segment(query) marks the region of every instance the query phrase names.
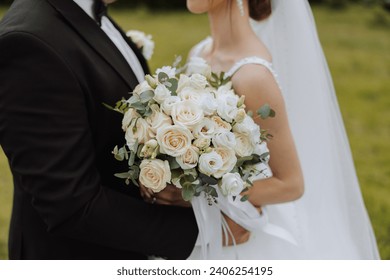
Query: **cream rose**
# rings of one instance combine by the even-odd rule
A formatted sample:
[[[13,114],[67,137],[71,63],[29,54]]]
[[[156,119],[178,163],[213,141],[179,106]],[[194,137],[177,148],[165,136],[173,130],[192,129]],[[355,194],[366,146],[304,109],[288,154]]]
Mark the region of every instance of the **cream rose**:
[[[176,158],[176,160],[182,169],[184,170],[193,168],[197,166],[199,158],[199,150],[198,148],[194,146],[190,146],[187,150],[183,155]]]
[[[190,101],[184,101],[180,103],[176,103],[172,108],[172,116],[173,122],[177,125],[181,125],[186,127],[190,129],[192,129],[199,124],[204,117],[203,110],[196,104]]]
[[[193,140],[193,136],[190,130],[185,127],[177,125],[173,125],[171,126],[166,126],[157,130],[157,134],[156,138],[160,147],[160,152],[171,156],[176,157],[180,156],[186,153],[188,149],[191,145],[191,141]]]
[[[127,142],[127,146],[128,146],[130,150],[136,152],[135,147],[136,142],[138,142],[138,144],[142,144],[146,142],[150,139],[149,132],[149,126],[145,119],[139,118],[137,118],[127,129],[125,134],[125,138]]]
[[[165,100],[171,96],[171,92],[164,86],[165,85],[159,84],[154,91],[155,94],[153,98],[156,102],[160,104],[164,102]]]
[[[234,149],[236,153],[239,157],[243,157],[252,155],[254,152],[255,146],[253,142],[251,140],[251,135],[249,135],[246,133],[240,133],[234,132],[234,133],[236,140],[236,145],[234,148]]]
[[[216,125],[216,132],[229,131],[232,129],[232,128],[230,124],[224,121],[218,116],[214,116],[210,118],[214,121],[214,122]]]
[[[172,125],[172,119],[161,111],[158,105],[154,104],[152,106],[151,104],[152,113],[150,116],[146,118],[146,120],[149,125],[150,131],[149,129],[149,134],[151,138],[154,138],[157,132],[157,129],[160,128],[167,126]]]
[[[216,152],[214,151],[210,151],[212,152],[202,154],[199,159],[199,162],[198,167],[200,172],[208,176],[210,176],[219,171],[223,166],[223,160],[221,156]]]
[[[237,162],[237,159],[235,155],[235,151],[231,148],[222,147],[220,148],[216,148],[214,151],[220,155],[223,161],[223,165],[218,171],[213,174],[215,178],[220,178],[225,174],[231,171],[235,166]]]
[[[210,147],[211,142],[210,138],[207,138],[202,137],[195,139],[193,143],[194,146],[201,150],[204,150]]]
[[[166,188],[167,184],[171,181],[171,174],[170,167],[168,161],[163,161],[159,159],[144,159],[140,165],[140,172],[139,179],[142,184],[146,187],[152,189],[156,194]]]
[[[226,173],[222,178],[222,183],[220,187],[223,195],[226,196],[238,196],[243,190],[245,185],[242,179],[238,173]]]

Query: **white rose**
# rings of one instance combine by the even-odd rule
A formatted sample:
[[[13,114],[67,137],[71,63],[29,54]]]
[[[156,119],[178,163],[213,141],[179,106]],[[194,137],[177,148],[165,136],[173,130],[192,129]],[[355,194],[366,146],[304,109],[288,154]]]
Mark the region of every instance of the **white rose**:
[[[237,141],[236,143],[235,135],[232,132],[228,131],[222,131],[217,133],[213,136],[212,141],[214,147],[225,147],[233,149],[236,145]]]
[[[163,73],[167,74],[169,78],[171,78],[175,77],[176,73],[176,68],[172,68],[171,66],[165,66],[156,70],[156,74],[158,77],[158,74],[162,72]]]
[[[199,164],[198,164],[200,172],[208,176],[212,175],[221,169],[223,165],[223,161],[221,156],[216,152],[214,151],[210,151],[212,152],[202,154],[199,159]]]
[[[184,101],[180,103],[176,103],[172,108],[172,116],[173,122],[177,125],[181,125],[191,129],[198,125],[204,117],[203,110],[196,104],[190,101]]]
[[[193,134],[195,137],[196,138],[207,138],[211,139],[214,135],[215,134],[216,126],[214,122],[210,119],[206,118],[203,118],[200,122],[193,130]]]
[[[172,107],[176,104],[181,102],[181,99],[177,96],[171,96],[166,99],[165,99],[161,105],[161,108],[166,115],[170,116],[172,112]]]
[[[193,143],[194,146],[201,150],[204,150],[210,147],[211,141],[209,138],[200,137],[200,138],[195,139]]]
[[[254,152],[255,146],[253,142],[252,143],[251,135],[249,135],[246,133],[240,133],[234,132],[234,133],[236,140],[236,145],[234,148],[236,153],[239,157],[243,157],[252,155]]]
[[[238,111],[237,104],[240,98],[236,95],[225,95],[223,96],[218,96],[217,98],[218,106],[217,111],[219,116],[223,118],[225,120],[231,123],[234,119],[236,116]]]
[[[166,126],[157,130],[157,134],[156,138],[160,147],[160,152],[167,154],[171,156],[176,157],[180,156],[186,153],[188,149],[191,145],[191,141],[193,140],[193,136],[190,130],[185,127],[177,125],[170,126]]]
[[[140,116],[136,111],[135,109],[131,108],[129,108],[124,115],[124,116],[122,120],[122,127],[123,131],[127,131],[128,127],[129,127],[133,120],[134,119],[139,118]]]
[[[146,80],[137,85],[133,92],[135,94],[139,95],[144,92],[151,90],[153,90],[153,89]]]
[[[206,88],[207,84],[208,84],[207,79],[206,77],[200,74],[194,74],[190,76],[190,83],[193,88],[202,90]]]
[[[228,196],[237,196],[243,191],[244,187],[244,183],[242,179],[238,173],[226,173],[222,178],[222,184],[220,187],[223,195]]]
[[[216,125],[216,132],[229,131],[231,131],[232,128],[230,124],[224,121],[218,116],[214,116],[210,118],[214,121],[214,122]]]
[[[147,141],[141,150],[140,155],[142,157],[146,158],[150,158],[150,157],[154,158],[157,156],[158,146],[158,142],[154,139],[150,139],[152,140]]]
[[[167,184],[171,181],[171,174],[170,167],[168,161],[163,161],[159,159],[154,159],[150,160],[145,158],[140,165],[140,172],[139,179],[142,184],[146,187],[152,189],[156,193],[161,191],[166,188]]]
[[[147,116],[146,120],[149,125],[150,129],[149,134],[151,138],[154,138],[157,132],[157,129],[165,126],[172,125],[172,119],[168,116],[164,114],[158,106],[159,105],[154,104],[152,105],[151,106],[152,110],[152,114],[148,117]]]
[[[129,149],[135,152],[136,152],[135,147],[136,142],[138,142],[138,144],[142,144],[147,142],[150,138],[148,131],[149,131],[149,126],[145,119],[139,118],[137,118],[130,126],[126,131],[125,136],[126,142],[127,140],[127,145]]]
[[[164,102],[165,100],[171,96],[171,92],[165,86],[161,84],[159,84],[156,88],[154,92],[155,94],[153,98],[156,102],[160,104]]]
[[[211,76],[211,68],[203,58],[199,57],[191,57],[188,63],[187,64],[187,69],[186,71],[188,75],[194,74],[196,73],[201,74],[208,78],[212,77]]]
[[[210,92],[208,92],[202,96],[201,101],[201,107],[203,110],[205,115],[208,116],[214,115],[218,107],[218,102]]]
[[[227,84],[218,87],[216,94],[217,98],[221,96],[232,95],[234,95],[234,91],[232,89],[232,82],[225,83]]]
[[[190,146],[184,154],[176,158],[176,160],[182,169],[184,170],[193,168],[197,166],[199,158],[199,150],[197,147],[191,146]]]
[[[223,161],[223,165],[218,171],[213,174],[215,178],[220,178],[224,175],[232,170],[235,166],[237,162],[237,159],[235,155],[235,151],[231,148],[222,147],[220,148],[216,148],[214,151],[220,155]]]

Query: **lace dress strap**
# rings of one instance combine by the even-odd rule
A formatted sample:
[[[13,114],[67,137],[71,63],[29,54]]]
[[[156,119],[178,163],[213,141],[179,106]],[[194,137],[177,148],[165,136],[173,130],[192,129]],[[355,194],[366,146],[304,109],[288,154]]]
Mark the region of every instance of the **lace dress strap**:
[[[242,59],[237,62],[231,67],[229,71],[228,71],[224,74],[224,78],[232,77],[240,68],[246,65],[251,64],[261,65],[268,69],[274,77],[280,89],[280,84],[278,78],[278,76],[273,67],[272,63],[262,58],[255,56],[251,56],[253,57],[247,57]]]

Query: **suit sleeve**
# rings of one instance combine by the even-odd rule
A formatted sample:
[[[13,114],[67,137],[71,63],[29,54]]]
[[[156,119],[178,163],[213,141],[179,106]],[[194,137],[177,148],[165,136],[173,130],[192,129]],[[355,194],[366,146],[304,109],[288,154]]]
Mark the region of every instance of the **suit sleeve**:
[[[32,196],[31,202],[46,224],[49,231],[53,234],[83,240],[112,248],[162,256],[173,259],[185,259],[191,252],[198,233],[192,209],[151,205],[102,186],[95,164],[94,145],[90,130],[85,97],[79,84],[67,63],[46,43],[32,35],[24,33],[14,33],[0,37],[0,142],[9,159],[14,175],[21,178],[24,191]]]

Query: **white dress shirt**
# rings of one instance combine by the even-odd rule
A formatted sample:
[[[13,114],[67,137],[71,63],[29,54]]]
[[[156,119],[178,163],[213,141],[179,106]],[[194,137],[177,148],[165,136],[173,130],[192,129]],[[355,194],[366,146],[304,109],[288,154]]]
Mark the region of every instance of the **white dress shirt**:
[[[144,81],[145,74],[141,65],[138,59],[133,51],[122,36],[109,19],[104,15],[101,20],[101,28],[116,46],[128,63],[132,69],[134,73],[137,78],[138,82]],[[92,18],[95,20],[95,18],[93,10],[94,0],[72,0],[77,4]]]

